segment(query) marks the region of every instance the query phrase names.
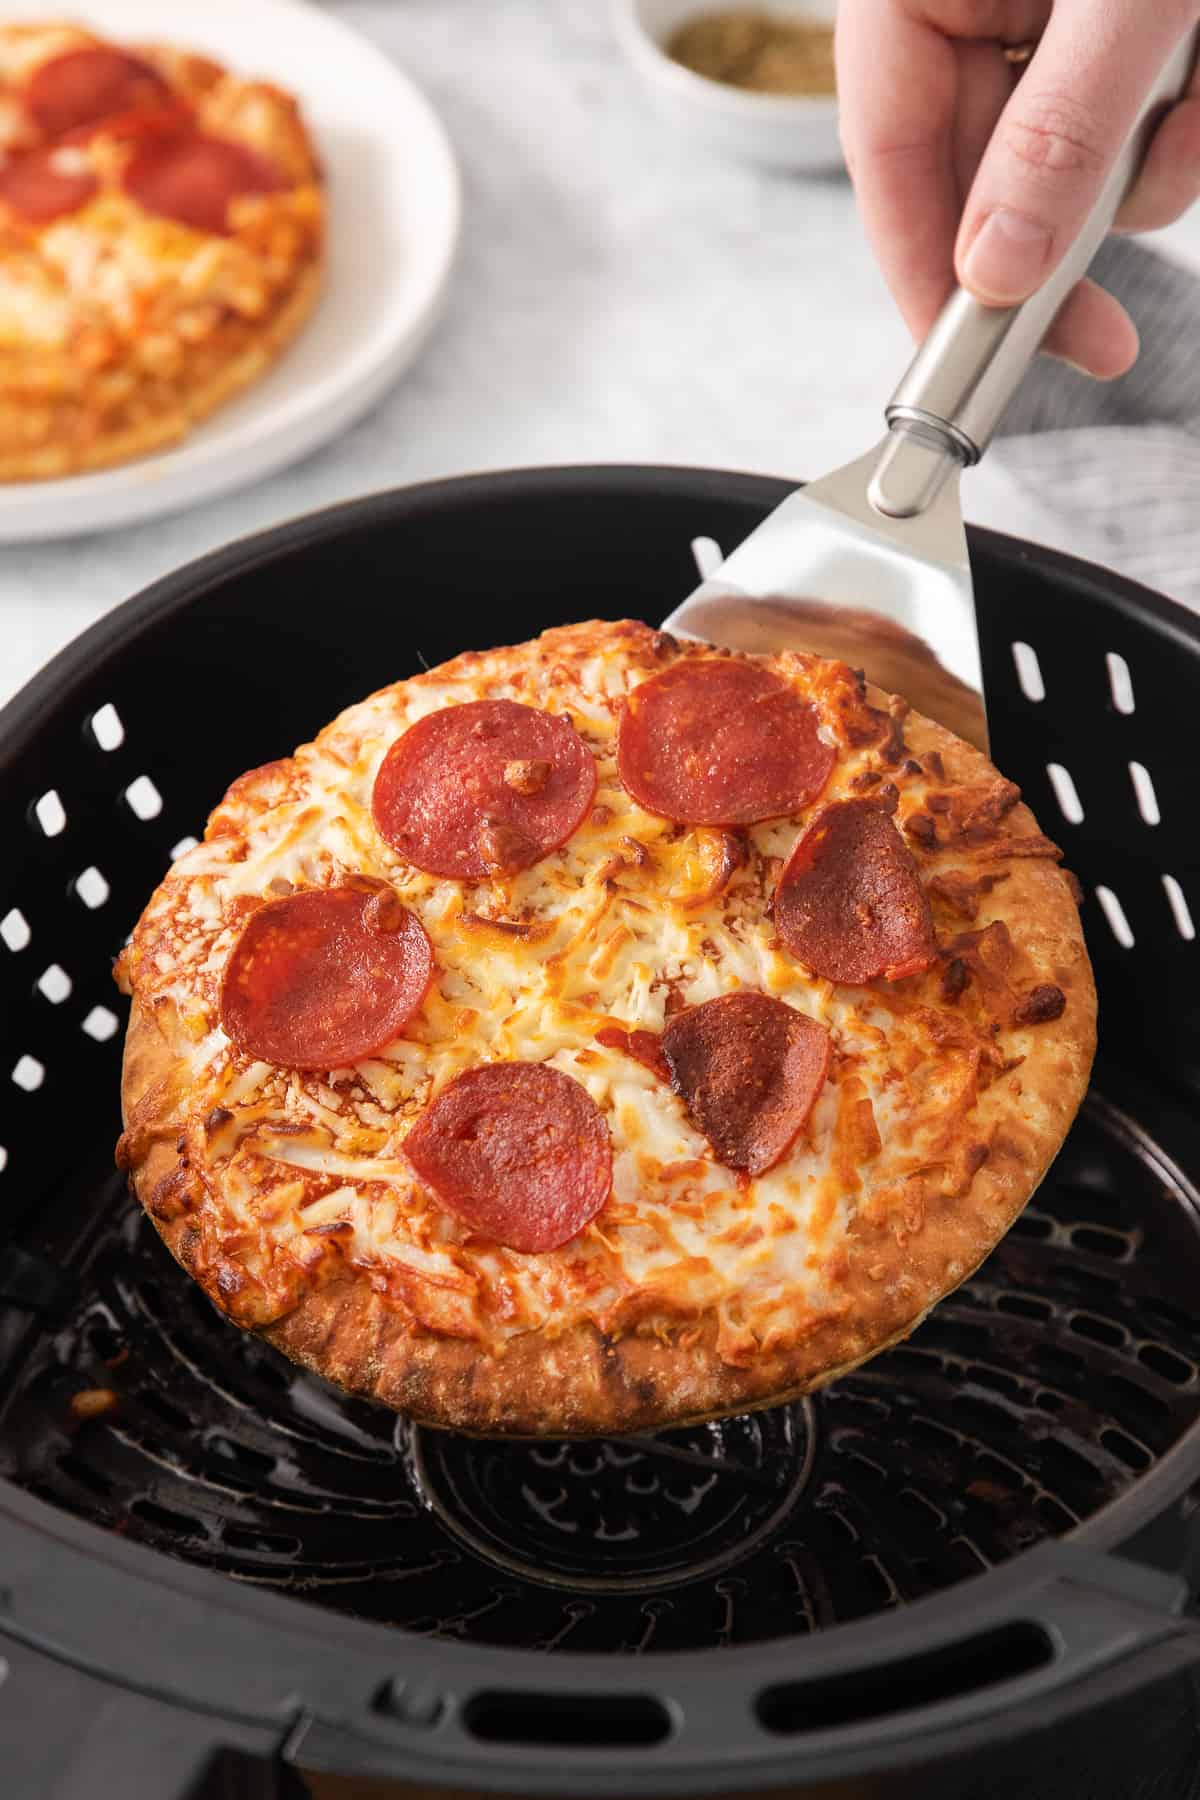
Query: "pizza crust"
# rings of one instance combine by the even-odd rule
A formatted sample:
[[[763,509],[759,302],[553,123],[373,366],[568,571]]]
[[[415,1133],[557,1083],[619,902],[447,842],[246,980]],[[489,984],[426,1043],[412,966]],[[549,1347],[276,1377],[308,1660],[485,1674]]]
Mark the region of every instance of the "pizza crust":
[[[364,1395],[422,1423],[482,1436],[589,1436],[647,1430],[779,1405],[819,1388],[911,1334],[934,1305],[975,1272],[1021,1212],[1060,1148],[1061,1136],[1046,1134],[979,1171],[965,1200],[944,1197],[899,1249],[891,1219],[856,1219],[850,1230],[840,1316],[818,1320],[798,1348],[758,1358],[750,1369],[729,1366],[718,1350],[719,1325],[715,1314],[703,1315],[666,1343],[656,1336],[609,1337],[587,1322],[551,1339],[534,1332],[518,1337],[498,1355],[482,1353],[476,1343],[427,1332],[352,1274],[305,1293],[292,1313],[259,1333],[291,1359],[350,1392]],[[150,1078],[170,1078],[172,1058],[148,1017],[139,1010],[131,1022],[126,1070],[140,1063]],[[1083,998],[1075,1022],[1080,1034],[1076,1054],[1065,1053],[1060,1072],[1066,1094],[1084,1091],[1090,1061],[1088,1008]],[[179,1163],[173,1147],[159,1142],[132,1179],[142,1205]],[[169,1251],[190,1274],[187,1215],[171,1222],[153,1221]],[[1062,1137],[1077,1108],[1062,1106]],[[869,1272],[883,1261],[887,1279],[878,1282]]]
[[[204,378],[179,389],[153,390],[142,397],[141,415],[132,422],[107,429],[81,443],[62,434],[36,449],[13,452],[0,451],[0,481],[19,482],[52,479],[110,467],[168,448],[186,438],[193,428],[238,394],[262,378],[307,322],[320,296],[323,270],[319,262],[301,272],[293,290],[268,323],[228,334]]]
[[[973,1273],[1018,1216],[1056,1154],[1084,1095],[1095,1044],[1095,993],[1069,879],[1046,857],[1017,855],[985,865],[1004,874],[1002,911],[1041,980],[1057,984],[1066,1000],[1062,1015],[1021,1033],[1024,1060],[983,1162],[972,1174],[968,1129],[955,1146],[968,1154],[964,1180],[913,1210],[865,1203],[857,1209],[825,1275],[834,1302],[809,1318],[800,1310],[792,1343],[731,1361],[720,1309],[712,1306],[670,1326],[607,1332],[584,1320],[565,1329],[519,1332],[497,1346],[423,1327],[408,1309],[382,1294],[353,1265],[297,1289],[289,1311],[256,1322],[254,1288],[197,1263],[199,1185],[175,1146],[187,1108],[189,1074],[149,1007],[135,994],[123,1070],[126,1158],[135,1190],[174,1257],[201,1280],[216,1304],[313,1372],[426,1423],[481,1435],[585,1435],[641,1430],[778,1404],[820,1386],[910,1333],[935,1303]],[[931,721],[911,712],[903,724],[909,754],[940,753],[948,785],[995,782],[996,772],[984,756]],[[289,766],[272,764],[231,802],[235,812],[263,792],[278,794]],[[1037,838],[1037,824],[1027,808],[1017,804],[1004,819],[1005,839]],[[889,697],[870,689],[869,702],[886,710]],[[572,628],[604,637],[622,627]]]

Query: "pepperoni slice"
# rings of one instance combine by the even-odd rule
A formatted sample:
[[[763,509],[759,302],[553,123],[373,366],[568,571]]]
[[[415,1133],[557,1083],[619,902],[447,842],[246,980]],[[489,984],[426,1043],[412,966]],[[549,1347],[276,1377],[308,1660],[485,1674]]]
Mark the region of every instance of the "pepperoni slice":
[[[841,800],[823,808],[800,837],[785,868],[775,895],[774,917],[781,940],[794,957],[818,975],[832,981],[858,985],[883,975],[891,981],[925,970],[933,959],[935,946],[929,902],[921,884],[914,859],[885,809],[870,798]]]
[[[220,1014],[223,1029],[241,1051],[286,1068],[330,1069],[369,1055],[393,1040],[423,1001],[433,973],[433,952],[421,924],[388,888],[345,887],[301,891],[264,904],[251,916],[231,952],[221,989]]]
[[[639,1062],[664,1081],[671,1081],[671,1071],[663,1053],[661,1037],[655,1033],[641,1029],[628,1030],[614,1026],[605,1026],[596,1032],[596,1041],[604,1047],[616,1050]]]
[[[556,1249],[576,1236],[606,1203],[612,1183],[611,1143],[605,1119],[585,1088],[573,1078],[542,1063],[500,1062],[472,1068],[454,1080],[431,1104],[408,1135],[404,1148],[414,1171],[445,1209],[478,1233],[518,1251],[533,1253]]]
[[[93,46],[65,52],[38,67],[25,88],[25,108],[32,119],[47,135],[55,137],[94,123],[107,116],[160,100],[168,91],[166,82],[153,67],[138,57],[110,46]]]
[[[807,1120],[826,1079],[830,1054],[829,1034],[817,1021],[776,999],[752,990],[727,995],[684,1010],[666,1021],[662,1046],[676,1087],[692,1119],[724,1164],[755,1177],[782,1160]]]
[[[509,875],[532,865],[568,839],[589,811],[596,785],[596,762],[574,729],[564,718],[508,700],[483,700],[445,708],[421,719],[391,745],[377,775],[373,796],[374,820],[381,834],[404,858],[429,874],[467,880],[495,873]]]
[[[94,196],[99,185],[95,174],[83,162],[81,153],[56,149],[37,149],[14,157],[0,168],[0,200],[29,224],[41,225],[80,209]]]
[[[191,133],[193,118],[192,108],[179,97],[168,94],[165,98],[132,107],[83,124],[62,135],[59,141],[67,145],[86,144],[100,133],[123,142],[149,136],[176,138]]]
[[[750,824],[796,812],[821,792],[835,763],[835,751],[819,737],[817,711],[779,677],[759,664],[727,658],[681,661],[633,689],[623,708],[618,735],[618,770],[625,789],[647,811],[684,823],[727,826]]]
[[[174,136],[148,136],[137,146],[122,176],[124,190],[148,212],[215,234],[229,233],[229,207],[241,195],[275,192],[288,185],[282,173],[270,159],[240,144],[194,131]]]

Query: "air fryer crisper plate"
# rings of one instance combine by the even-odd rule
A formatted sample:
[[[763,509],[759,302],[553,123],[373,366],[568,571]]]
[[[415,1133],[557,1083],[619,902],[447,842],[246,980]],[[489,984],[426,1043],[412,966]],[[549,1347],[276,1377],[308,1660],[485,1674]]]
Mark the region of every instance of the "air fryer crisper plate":
[[[13,1587],[0,1644],[50,1640],[60,1656],[129,1686],[164,1686],[152,1628],[101,1656],[97,1620],[70,1596],[143,1583],[169,1637],[204,1632],[205,1705],[279,1741],[289,1721],[312,1760],[387,1772],[397,1731],[429,1778],[553,1789],[565,1754],[585,1757],[593,1791],[700,1791],[784,1766],[871,1767],[870,1742],[928,1756],[937,1731],[1061,1689],[1151,1643],[1182,1658],[1200,1649],[1183,1615],[1188,1487],[1200,1469],[1200,1198],[1184,1170],[1200,1169],[1191,905],[1200,897],[1183,738],[1200,684],[1200,630],[1182,611],[1086,567],[983,534],[973,544],[997,762],[1015,777],[1082,882],[1101,999],[1101,1052],[1094,1092],[1048,1180],[990,1262],[907,1342],[803,1405],[650,1437],[590,1443],[493,1444],[417,1428],[334,1390],[230,1326],[176,1269],[111,1170],[119,1038],[107,967],[173,846],[197,828],[228,778],[301,740],[357,694],[471,644],[518,640],[567,617],[662,614],[688,583],[691,536],[733,541],[780,497],[778,483],[674,471],[556,471],[449,483],[358,503],[249,541],[161,583],[66,650],[0,717],[0,821],[14,856],[0,875],[1,1069],[15,1072],[0,1109],[0,1585]],[[250,1605],[272,1650],[252,1680],[209,1641]],[[839,1675],[902,1660],[914,1674],[902,1706],[893,1681]],[[623,586],[628,533],[646,543],[647,589]],[[292,1645],[317,1631],[324,1687]],[[511,1690],[567,1693],[566,1707],[524,1706]],[[713,1694],[705,1658],[670,1654],[722,1648]],[[176,1668],[194,1705],[195,1658]]]
[[[343,1395],[231,1326],[175,1267],[115,1181],[77,1268],[81,1281],[65,1324],[41,1337],[20,1365],[6,1409],[0,1471],[58,1506],[199,1564],[416,1632],[487,1644],[620,1652],[750,1643],[854,1620],[941,1589],[1072,1528],[1124,1493],[1176,1443],[1200,1412],[1195,1274],[1200,1266],[1200,1199],[1134,1125],[1096,1098],[1021,1223],[972,1282],[938,1308],[914,1338],[804,1405],[633,1440],[504,1444],[420,1429]],[[116,1394],[116,1411],[81,1425],[72,1417],[73,1394],[107,1389]]]

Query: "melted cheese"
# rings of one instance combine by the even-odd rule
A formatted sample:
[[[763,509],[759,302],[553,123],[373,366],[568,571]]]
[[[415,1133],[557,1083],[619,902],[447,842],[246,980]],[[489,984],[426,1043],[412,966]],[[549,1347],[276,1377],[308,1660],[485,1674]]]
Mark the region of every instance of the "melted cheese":
[[[186,343],[197,341],[213,329],[222,311],[252,319],[264,314],[281,274],[291,273],[291,256],[284,257],[277,268],[266,261],[253,237],[217,237],[171,220],[148,215],[123,192],[108,190],[78,211],[48,225],[40,234],[39,253],[49,271],[60,279],[62,296],[77,318],[143,342],[168,326]],[[317,217],[312,193],[271,197],[268,203],[277,223],[294,226],[292,248],[294,252]]]
[[[70,297],[51,271],[32,256],[13,253],[0,262],[0,348],[19,348],[23,346],[58,347],[65,344],[75,319],[75,310]]]

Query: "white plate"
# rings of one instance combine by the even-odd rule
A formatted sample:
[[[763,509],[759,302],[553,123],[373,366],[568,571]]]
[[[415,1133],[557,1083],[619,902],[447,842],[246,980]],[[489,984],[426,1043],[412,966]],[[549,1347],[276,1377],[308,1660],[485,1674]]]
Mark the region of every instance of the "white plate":
[[[413,359],[437,315],[450,272],[461,219],[458,173],[446,133],[427,100],[402,71],[349,27],[300,0],[92,0],[2,0],[0,18],[70,17],[121,40],[164,39],[211,54],[239,73],[271,79],[299,97],[327,173],[330,227],[325,291],[313,316],[270,373],[189,435],[179,447],[106,471],[34,483],[0,484],[0,543],[56,537],[120,526],[185,506],[261,478],[330,439],[373,404]]]

